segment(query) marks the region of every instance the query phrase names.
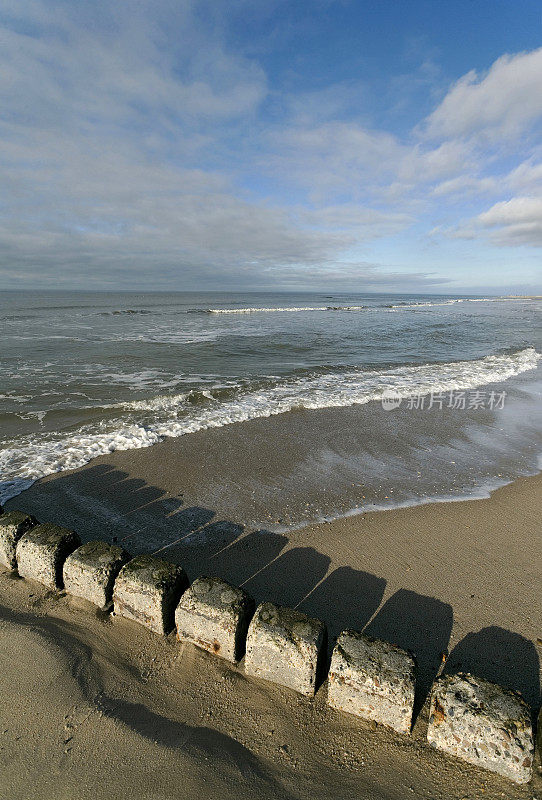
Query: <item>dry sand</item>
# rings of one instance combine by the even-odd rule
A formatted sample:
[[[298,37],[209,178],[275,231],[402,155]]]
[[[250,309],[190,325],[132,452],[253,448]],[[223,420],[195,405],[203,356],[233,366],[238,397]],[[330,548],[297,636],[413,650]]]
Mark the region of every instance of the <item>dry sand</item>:
[[[325,708],[325,684],[313,702],[247,677],[212,657],[153,635],[127,621],[101,616],[81,602],[44,591],[41,587],[1,575],[0,737],[3,759],[0,796],[8,798],[108,798],[239,797],[430,798],[542,798],[542,783],[537,771],[533,784],[522,788],[439,754],[425,744],[427,703],[418,715],[412,737],[402,737]],[[488,499],[375,512],[284,532],[249,529],[241,515],[227,516],[227,481],[218,482],[211,503],[194,477],[194,463],[182,458],[180,439],[144,451],[113,454],[77,471],[47,478],[7,505],[77,529],[83,538],[118,539],[133,552],[155,552],[184,566],[192,580],[199,574],[216,574],[244,587],[258,600],[273,599],[324,619],[332,636],[345,627],[361,628],[413,650],[419,658],[422,702],[447,650],[450,654],[445,669],[465,669],[521,691],[535,710],[540,704],[540,673],[538,637],[542,637],[540,520],[542,508],[542,476],[522,479],[497,491]],[[219,438],[211,431],[200,437],[201,451],[208,458]],[[268,473],[261,485],[272,484]]]

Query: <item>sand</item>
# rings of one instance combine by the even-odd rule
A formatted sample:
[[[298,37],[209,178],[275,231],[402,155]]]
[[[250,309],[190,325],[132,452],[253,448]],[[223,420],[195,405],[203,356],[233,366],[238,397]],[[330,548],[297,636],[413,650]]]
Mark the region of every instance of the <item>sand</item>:
[[[0,739],[2,751],[1,794],[10,800],[124,798],[272,798],[390,798],[530,798],[542,789],[538,776],[530,787],[520,787],[430,750],[423,738],[427,719],[423,713],[411,738],[406,738],[326,708],[323,689],[313,702],[263,682],[253,681],[215,658],[169,637],[165,640],[125,620],[103,618],[81,600],[56,596],[39,586],[0,575],[0,627]]]
[[[12,798],[119,798],[220,797],[449,798],[531,798],[542,794],[540,775],[523,788],[437,753],[426,746],[427,704],[418,708],[413,734],[408,739],[326,708],[324,684],[313,701],[249,678],[170,636],[164,640],[127,621],[100,615],[86,604],[2,574],[0,581],[2,647],[0,651],[0,741],[5,765],[0,774],[0,795]],[[244,482],[230,473],[220,481],[220,432],[209,431],[137,452],[115,453],[74,472],[48,477],[6,505],[76,529],[83,538],[115,539],[134,552],[154,552],[183,565],[192,580],[200,574],[215,574],[244,587],[259,601],[269,599],[298,608],[327,622],[332,637],[345,627],[361,628],[412,650],[418,655],[422,702],[438,669],[464,669],[520,691],[534,709],[540,706],[540,648],[536,640],[542,636],[540,519],[542,508],[542,476],[521,479],[494,492],[490,498],[369,513],[293,530],[256,529],[246,523],[254,513],[236,501],[234,514],[228,514],[228,485],[234,494]],[[272,484],[272,464],[262,463],[258,474],[260,499]],[[214,492],[207,492],[208,482],[198,480],[208,464],[214,476]],[[239,476],[245,470],[239,454]]]

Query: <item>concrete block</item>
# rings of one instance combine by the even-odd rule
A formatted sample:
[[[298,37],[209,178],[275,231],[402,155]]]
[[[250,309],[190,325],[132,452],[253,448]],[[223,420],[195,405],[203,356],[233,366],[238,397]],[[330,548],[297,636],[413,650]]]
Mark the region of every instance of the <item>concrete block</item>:
[[[82,545],[69,555],[64,564],[63,573],[64,587],[67,592],[75,596],[81,597],[102,608],[111,602],[114,582],[121,568],[129,560],[129,554],[120,547],[110,545],[102,541],[92,541]]]
[[[435,682],[431,699],[430,719],[427,737],[430,744],[436,748],[478,766],[497,773],[519,784],[525,784],[531,779],[534,747],[530,710],[519,694],[466,673],[442,676]]]
[[[328,685],[328,704],[334,708],[387,726],[401,733],[410,733],[414,701],[416,664],[412,655],[395,645],[366,636],[359,632],[347,630],[340,634],[332,654]]]
[[[0,517],[0,564],[11,570],[17,569],[16,552],[16,547],[17,543],[23,534],[38,524],[37,520],[32,516],[19,511],[4,512]]]
[[[16,556],[19,574],[25,578],[29,578],[44,584],[51,588],[62,588],[63,584],[62,573],[63,564],[68,555],[81,543],[78,535],[73,531],[47,523],[35,526],[25,533],[19,540],[16,547]]]
[[[249,626],[246,644],[245,670],[248,675],[265,679],[292,689],[306,696],[314,696],[320,664],[326,641],[326,629],[323,623],[295,610],[278,606],[268,602],[258,607]]]
[[[233,662],[239,661],[244,652],[246,635],[251,616],[254,609],[254,602],[242,589],[232,586],[219,578],[211,577],[199,577],[183,594],[175,613],[175,619],[179,641],[186,641]]]
[[[115,582],[113,594],[114,610],[116,614],[136,621],[158,634],[167,634],[174,626],[174,611],[181,595],[188,585],[188,580],[183,569],[169,562],[146,555],[141,555],[130,561],[122,567]]]

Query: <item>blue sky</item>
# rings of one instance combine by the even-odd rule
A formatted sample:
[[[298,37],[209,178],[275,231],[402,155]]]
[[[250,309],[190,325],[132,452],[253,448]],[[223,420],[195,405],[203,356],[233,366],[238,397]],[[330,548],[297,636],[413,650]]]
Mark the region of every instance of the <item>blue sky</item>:
[[[447,292],[542,292],[542,7],[539,0],[431,0],[288,0],[158,0],[143,2],[100,0],[4,0],[0,5],[0,274],[4,288],[308,290]]]

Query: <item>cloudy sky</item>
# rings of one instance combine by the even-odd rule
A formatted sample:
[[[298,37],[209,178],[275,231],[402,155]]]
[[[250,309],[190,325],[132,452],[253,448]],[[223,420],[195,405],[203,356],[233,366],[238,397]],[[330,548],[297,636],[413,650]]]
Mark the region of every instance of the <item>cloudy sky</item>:
[[[441,292],[542,292],[542,6],[536,0],[151,0],[0,0],[0,279],[4,288],[325,290]]]

